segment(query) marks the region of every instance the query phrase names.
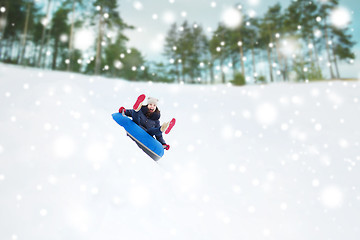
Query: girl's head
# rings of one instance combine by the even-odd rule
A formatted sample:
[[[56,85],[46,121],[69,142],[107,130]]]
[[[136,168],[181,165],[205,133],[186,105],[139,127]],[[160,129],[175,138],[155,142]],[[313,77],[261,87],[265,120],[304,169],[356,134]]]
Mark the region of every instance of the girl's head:
[[[155,111],[157,107],[158,99],[152,97],[148,97],[148,104],[147,106],[150,112],[153,112],[151,113],[155,112]]]

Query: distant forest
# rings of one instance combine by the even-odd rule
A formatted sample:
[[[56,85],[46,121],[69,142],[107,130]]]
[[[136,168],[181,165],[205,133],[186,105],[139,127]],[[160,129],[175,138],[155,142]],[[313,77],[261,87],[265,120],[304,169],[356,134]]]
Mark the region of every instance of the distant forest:
[[[339,6],[338,0],[317,1],[301,0],[293,0],[285,10],[280,4],[271,5],[262,17],[249,16],[241,5],[235,4],[233,8],[241,14],[242,20],[238,26],[230,28],[221,22],[210,35],[206,33],[200,23],[190,23],[186,21],[172,24],[167,33],[163,52],[166,62],[157,62],[145,59],[142,53],[137,48],[127,48],[128,40],[123,31],[136,28],[128,24],[121,17],[121,7],[116,0],[47,0],[44,7],[36,0],[0,0],[0,61],[25,66],[120,78],[135,81],[144,81],[188,83],[232,83],[240,86],[250,82],[303,81],[322,80],[325,72],[332,79],[341,79],[339,64],[343,60],[350,64],[356,59],[352,49],[355,44],[351,32],[347,26],[337,27],[330,23],[330,13]],[[76,48],[74,41],[75,35],[83,29],[93,29],[95,33],[91,49],[84,50]]]

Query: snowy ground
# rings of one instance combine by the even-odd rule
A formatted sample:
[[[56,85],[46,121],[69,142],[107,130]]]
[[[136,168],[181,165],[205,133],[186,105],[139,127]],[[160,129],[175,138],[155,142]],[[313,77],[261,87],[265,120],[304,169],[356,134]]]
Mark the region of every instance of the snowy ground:
[[[0,64],[0,240],[18,240],[141,239],[198,239],[239,239],[314,240],[335,239],[358,240],[360,236],[360,149],[360,82],[343,82],[339,81],[303,84],[280,83],[263,86],[234,87],[219,85],[213,86],[137,83],[65,73],[23,68]],[[177,124],[170,134],[164,137],[171,146],[157,165],[125,135],[124,130],[114,122],[111,116],[122,105],[129,109],[140,92],[159,98],[163,121],[176,117]]]

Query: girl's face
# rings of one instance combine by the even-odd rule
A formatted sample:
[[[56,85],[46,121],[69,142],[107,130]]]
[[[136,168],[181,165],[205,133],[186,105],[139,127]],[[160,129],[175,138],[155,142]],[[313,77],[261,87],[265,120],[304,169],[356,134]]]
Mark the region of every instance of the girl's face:
[[[148,107],[149,111],[153,113],[156,109],[156,105],[154,104],[148,104]]]

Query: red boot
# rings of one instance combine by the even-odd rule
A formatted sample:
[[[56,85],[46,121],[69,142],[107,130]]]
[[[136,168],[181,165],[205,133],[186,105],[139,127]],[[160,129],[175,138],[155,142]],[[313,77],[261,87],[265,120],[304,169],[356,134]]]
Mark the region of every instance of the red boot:
[[[143,94],[141,94],[137,99],[137,100],[134,105],[133,108],[137,113],[141,108],[142,106],[142,102],[143,103],[145,99],[145,95]]]
[[[165,134],[168,134],[171,130],[175,124],[176,122],[175,118],[174,118],[169,122],[167,122],[163,124],[162,125],[160,130],[162,131],[160,132],[165,132]]]

